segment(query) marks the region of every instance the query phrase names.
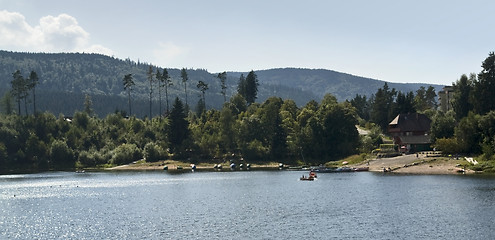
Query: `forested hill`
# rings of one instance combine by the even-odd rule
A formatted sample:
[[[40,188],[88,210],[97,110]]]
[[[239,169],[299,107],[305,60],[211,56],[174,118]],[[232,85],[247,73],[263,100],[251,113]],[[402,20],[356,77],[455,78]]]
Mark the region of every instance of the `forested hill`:
[[[71,115],[77,110],[83,110],[84,94],[89,94],[93,101],[93,108],[98,115],[103,116],[116,110],[127,110],[127,96],[124,90],[122,80],[125,74],[133,74],[135,85],[132,92],[133,113],[139,117],[149,115],[149,84],[146,73],[150,65],[146,63],[135,62],[129,59],[123,60],[98,54],[72,53],[25,53],[0,51],[0,97],[11,88],[12,73],[19,69],[23,76],[27,77],[30,71],[35,71],[40,79],[39,83],[36,88],[36,100],[37,108],[41,111],[49,111],[55,114],[62,113],[66,115]],[[331,93],[340,100],[350,99],[357,94],[370,96],[379,88],[383,86],[385,82],[327,70],[316,70],[287,68],[255,71],[260,84],[257,102],[261,102],[271,96],[278,96],[284,99],[292,99],[300,106],[313,99],[319,101],[327,93]],[[202,81],[209,85],[205,99],[207,108],[220,108],[223,103],[220,81],[215,74],[202,69],[187,69],[189,79],[187,85],[189,104],[193,109],[201,96],[197,86],[198,82]],[[167,69],[174,85],[169,90],[169,96],[170,102],[176,97],[185,99],[184,88],[179,69]],[[236,92],[240,72],[228,72],[226,81],[228,98]],[[390,87],[402,91],[414,91],[427,84],[403,84],[389,83]],[[153,89],[153,115],[159,114],[158,94],[157,87]],[[162,111],[165,107],[165,97],[162,93]],[[153,66],[155,73],[157,67]],[[438,90],[440,86],[434,85]],[[158,66],[162,68],[167,66]]]
[[[279,68],[267,70],[256,71],[257,76],[264,84],[273,85],[284,85],[311,92],[321,99],[326,93],[330,93],[335,96],[340,101],[349,100],[355,97],[357,94],[369,96],[376,93],[377,89],[383,87],[384,81],[361,77],[335,71],[322,69]],[[419,83],[395,83],[387,82],[388,86],[402,92],[417,91],[422,85],[426,88],[431,85],[438,91],[444,86],[440,85]],[[233,72],[228,74],[238,77],[246,73]]]

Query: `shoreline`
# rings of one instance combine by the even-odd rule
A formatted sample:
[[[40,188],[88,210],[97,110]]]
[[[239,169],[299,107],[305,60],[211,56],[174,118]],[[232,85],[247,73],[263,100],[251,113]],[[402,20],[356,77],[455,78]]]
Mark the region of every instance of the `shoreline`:
[[[164,160],[166,161],[161,161],[149,163],[148,162],[140,163],[135,163],[117,166],[109,168],[103,168],[103,170],[108,171],[130,171],[137,170],[135,171],[146,170],[159,170],[164,171],[164,167],[167,166],[169,170],[192,170],[191,163],[184,162],[171,160]],[[217,164],[209,163],[198,163],[200,164],[195,164],[196,170],[200,171],[211,170],[229,170],[230,168],[227,163],[222,163],[223,169],[216,169],[213,167]],[[270,163],[266,164],[251,164],[250,169],[278,169],[279,165],[275,163]],[[236,169],[240,169],[238,165]],[[245,166],[243,169],[247,169]]]
[[[469,174],[480,173],[483,172],[477,172],[469,169],[465,169],[461,166],[467,162],[462,159],[456,159],[437,156],[429,156],[425,154],[411,155],[406,155],[390,158],[375,159],[371,160],[367,163],[356,165],[356,167],[369,167],[369,171],[376,172],[385,172],[384,169],[389,173],[406,174],[431,175]]]
[[[406,174],[431,175],[462,174],[484,173],[475,171],[468,169],[463,169],[461,164],[467,162],[462,159],[457,160],[448,158],[423,155],[405,155],[391,158],[372,159],[359,164],[349,165],[347,167],[369,167],[369,172],[384,172],[384,169],[390,170],[389,173]],[[181,170],[192,170],[190,163],[171,160],[149,163],[141,162],[118,166],[110,168],[104,168],[103,171],[136,171],[159,170],[163,171],[165,166],[170,170],[174,171]],[[228,164],[224,163],[222,169],[214,169],[215,164],[209,163],[200,163],[196,165],[196,170],[200,171],[215,170],[230,170]],[[279,169],[278,163],[270,163],[268,164],[251,164],[250,170],[272,170]],[[236,170],[242,170],[238,166]],[[243,170],[248,169],[244,166]]]

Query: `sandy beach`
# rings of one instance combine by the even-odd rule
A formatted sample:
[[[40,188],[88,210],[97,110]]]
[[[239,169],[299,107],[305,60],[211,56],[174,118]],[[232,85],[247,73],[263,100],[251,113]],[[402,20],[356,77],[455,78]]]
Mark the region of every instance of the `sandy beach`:
[[[462,174],[462,168],[457,165],[467,161],[459,158],[459,160],[442,157],[434,155],[420,154],[411,154],[409,155],[405,155],[389,158],[382,158],[370,160],[369,163],[363,163],[355,166],[358,167],[369,167],[369,171],[381,172],[385,169],[395,173],[416,174]],[[466,169],[464,173],[474,173],[474,171]]]

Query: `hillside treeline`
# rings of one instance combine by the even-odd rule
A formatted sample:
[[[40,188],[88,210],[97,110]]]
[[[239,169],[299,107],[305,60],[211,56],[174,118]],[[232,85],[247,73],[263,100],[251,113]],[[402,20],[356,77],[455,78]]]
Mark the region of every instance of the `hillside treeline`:
[[[376,123],[385,133],[388,124],[398,113],[417,112],[424,113],[432,119],[430,134],[432,146],[446,154],[451,155],[459,154],[481,156],[480,160],[486,160],[476,168],[486,170],[495,171],[495,162],[493,162],[495,154],[495,100],[494,96],[495,90],[495,56],[492,51],[481,64],[482,70],[479,74],[472,73],[468,76],[464,74],[453,83],[452,90],[449,94],[445,96],[444,104],[449,104],[447,112],[436,110],[434,99],[435,93],[432,88],[421,88],[415,93],[401,93],[389,88],[385,85],[369,98],[358,95],[350,101],[356,109],[358,115],[366,122]]]
[[[32,169],[36,170],[87,167],[109,164],[125,164],[144,158],[148,161],[156,161],[169,158],[182,160],[187,159],[192,162],[203,161],[222,162],[227,159],[243,159],[249,162],[285,161],[289,162],[306,161],[313,163],[321,163],[347,156],[356,152],[359,145],[359,136],[355,127],[357,123],[352,106],[347,103],[338,103],[334,96],[327,95],[321,103],[312,101],[302,108],[298,108],[294,101],[273,97],[261,104],[255,103],[248,105],[241,95],[236,95],[220,110],[208,110],[199,115],[191,113],[186,114],[183,102],[176,97],[171,112],[167,117],[160,117],[140,119],[135,117],[126,118],[122,113],[109,114],[104,118],[93,117],[87,112],[76,112],[72,119],[47,113],[25,116],[0,114],[0,165],[2,170],[23,169]]]
[[[495,163],[488,161],[494,159],[495,151],[495,100],[494,96],[495,90],[495,55],[492,51],[487,58],[482,62],[482,71],[477,74],[472,73],[468,76],[464,74],[453,84],[453,89],[451,110],[446,113],[438,112],[433,119],[432,136],[438,149],[450,154],[461,153],[476,155],[481,155],[481,159],[488,160],[485,165],[481,164],[478,168],[490,168],[495,171]]]
[[[39,77],[39,82],[36,88],[38,94],[37,98],[40,111],[48,111],[56,114],[61,113],[68,116],[72,115],[75,111],[82,110],[82,104],[73,99],[83,99],[87,95],[94,99],[102,99],[102,101],[95,101],[94,106],[95,114],[102,117],[117,110],[126,110],[126,92],[122,85],[122,80],[126,74],[132,74],[134,82],[132,94],[134,108],[133,115],[140,117],[149,117],[149,110],[140,103],[149,100],[150,91],[153,91],[152,96],[153,105],[152,110],[153,117],[160,115],[159,103],[158,82],[156,78],[156,70],[163,72],[164,69],[148,63],[127,59],[123,60],[99,54],[71,53],[25,53],[0,51],[0,96],[11,90],[12,73],[18,70],[26,77],[32,71],[36,72]],[[203,92],[196,85],[201,81],[209,86],[205,92],[206,108],[221,109],[224,102],[222,85],[216,74],[210,73],[204,69],[186,69],[189,80],[185,83],[189,100],[189,106],[194,109]],[[312,99],[316,99],[315,95],[308,91],[303,91],[296,86],[272,83],[266,84],[262,83],[257,96],[263,101],[272,96],[276,96],[293,99],[300,106]],[[181,74],[181,69],[172,69],[167,69],[171,84],[168,90],[171,101],[176,97],[185,98],[184,84]],[[229,98],[236,93],[239,76],[233,76],[227,74],[225,80],[225,93]],[[153,70],[153,89],[150,89],[148,72],[150,66]]]
[[[403,93],[390,88],[385,84],[370,98],[358,95],[351,101],[338,102],[333,95],[327,94],[321,102],[310,101],[302,107],[298,107],[295,101],[272,97],[261,103],[256,103],[258,82],[255,72],[251,71],[246,78],[242,76],[238,81],[237,93],[226,102],[220,110],[201,108],[188,110],[186,104],[177,97],[173,102],[170,112],[166,116],[140,119],[134,116],[128,117],[125,111],[118,111],[101,118],[94,115],[92,98],[87,96],[82,104],[84,110],[75,112],[72,117],[67,117],[62,114],[57,116],[47,112],[34,114],[20,115],[13,110],[13,98],[6,93],[0,102],[4,111],[10,103],[10,110],[0,115],[0,163],[3,170],[24,169],[38,170],[125,164],[145,158],[147,162],[167,159],[187,160],[193,162],[221,162],[233,159],[243,159],[248,162],[281,162],[303,164],[320,164],[336,160],[361,152],[369,152],[382,143],[380,126],[387,123],[391,119],[369,117],[382,115],[390,117],[401,112],[428,111],[435,107],[434,96],[426,97],[433,90],[421,88],[415,92]],[[370,134],[359,136],[356,127],[358,123],[371,129]],[[379,109],[387,111],[378,114]]]
[[[495,150],[495,103],[492,95],[495,90],[495,56],[492,52],[482,64],[482,70],[479,74],[463,75],[455,83],[451,110],[445,113],[437,110],[435,91],[430,87],[408,92],[397,91],[386,83],[370,97],[359,95],[349,101],[339,102],[332,94],[327,94],[321,102],[310,101],[300,108],[293,100],[271,97],[260,103],[256,102],[257,89],[247,91],[241,77],[238,82],[237,93],[226,101],[220,110],[203,108],[191,109],[177,96],[172,102],[170,112],[165,116],[149,118],[128,117],[124,111],[117,111],[102,118],[95,115],[91,98],[87,96],[82,104],[84,110],[75,112],[72,119],[61,114],[56,116],[48,112],[19,115],[13,109],[13,97],[6,93],[1,101],[2,113],[0,117],[0,169],[4,172],[27,169],[38,170],[124,164],[138,160],[155,161],[166,159],[175,159],[195,162],[206,161],[218,163],[232,159],[243,159],[248,162],[264,163],[273,161],[290,163],[319,164],[339,159],[359,152],[368,153],[382,143],[381,133],[386,133],[387,124],[399,113],[421,112],[432,118],[431,135],[434,146],[446,153],[481,154],[486,161],[481,164],[481,168],[490,168]],[[357,123],[369,129],[369,134],[359,136],[356,127]],[[256,76],[252,70],[255,82],[251,87],[258,88]],[[8,105],[11,111],[4,111]]]

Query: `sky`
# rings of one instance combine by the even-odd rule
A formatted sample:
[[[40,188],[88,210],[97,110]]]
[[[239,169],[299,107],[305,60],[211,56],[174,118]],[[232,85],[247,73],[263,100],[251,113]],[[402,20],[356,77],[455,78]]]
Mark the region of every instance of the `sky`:
[[[0,49],[10,51],[35,52],[73,52],[100,53],[118,58],[150,63],[161,67],[172,68],[201,68],[213,73],[228,71],[247,71],[289,67],[319,69],[327,69],[390,82],[407,83],[425,83],[449,85],[459,79],[462,74],[480,73],[482,62],[495,48],[494,16],[495,0],[417,0],[413,1],[391,0],[319,0],[252,0],[248,1],[226,0],[169,0],[42,0],[0,0]]]

